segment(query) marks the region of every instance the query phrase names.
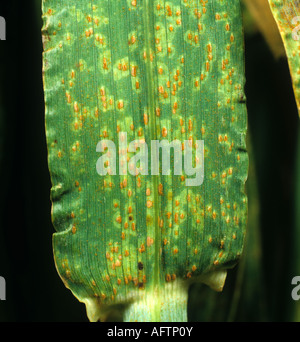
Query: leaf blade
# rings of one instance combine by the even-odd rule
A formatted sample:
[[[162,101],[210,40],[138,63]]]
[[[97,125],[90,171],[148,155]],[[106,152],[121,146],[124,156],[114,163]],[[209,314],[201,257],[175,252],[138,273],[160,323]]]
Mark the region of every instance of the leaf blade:
[[[213,1],[206,3],[176,1],[172,3],[119,1],[115,2],[101,0],[79,3],[71,0],[63,5],[57,0],[48,0],[43,2],[45,51],[44,55],[46,124],[50,168],[52,181],[53,221],[57,231],[53,238],[54,252],[57,269],[65,284],[84,303],[100,303],[100,311],[107,304],[125,302],[144,293],[156,294],[159,303],[147,319],[158,319],[161,313],[160,303],[165,295],[172,295],[164,292],[165,284],[180,279],[198,278],[204,274],[236,263],[242,251],[246,224],[247,200],[244,192],[248,163],[245,141],[246,129],[246,112],[243,88],[244,84],[243,41],[240,5],[239,0],[228,3]],[[100,177],[96,172],[97,158],[96,147],[100,140],[107,139],[118,142],[120,132],[127,132],[128,140],[143,139],[150,145],[151,140],[176,139],[191,141],[204,140],[206,149],[205,162],[205,181],[201,187],[186,187],[184,177],[174,175],[174,167],[171,167],[171,176],[151,175],[133,177],[121,175]]]

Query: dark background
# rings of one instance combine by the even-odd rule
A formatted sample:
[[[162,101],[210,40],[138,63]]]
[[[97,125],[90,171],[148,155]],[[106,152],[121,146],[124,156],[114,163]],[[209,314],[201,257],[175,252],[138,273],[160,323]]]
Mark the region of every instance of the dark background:
[[[12,0],[8,4],[0,4],[0,15],[7,20],[7,41],[0,41],[0,275],[6,279],[7,292],[6,301],[0,301],[0,322],[24,322],[87,321],[84,305],[78,302],[64,286],[55,269],[52,254],[52,235],[54,231],[51,221],[50,185],[44,124],[44,112],[42,72],[41,14],[39,0],[18,1]],[[223,293],[218,295],[204,286],[196,285],[191,290],[189,309],[189,320],[194,321],[286,321],[300,320],[299,304],[291,299],[291,279],[300,273],[300,220],[296,221],[300,204],[300,193],[297,198],[296,186],[298,181],[296,167],[300,168],[297,142],[299,131],[299,120],[286,59],[275,60],[260,33],[254,30],[245,34],[246,62],[246,92],[249,117],[249,143],[250,167],[247,188],[249,199],[249,220],[247,240],[244,256],[239,266],[230,271]]]

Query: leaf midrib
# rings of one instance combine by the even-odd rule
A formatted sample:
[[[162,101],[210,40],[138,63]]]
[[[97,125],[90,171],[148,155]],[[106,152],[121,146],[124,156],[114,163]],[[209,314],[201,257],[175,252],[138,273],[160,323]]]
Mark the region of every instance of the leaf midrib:
[[[151,0],[145,0],[143,14],[144,28],[146,55],[146,72],[148,102],[150,131],[151,139],[156,140],[157,138],[155,106],[156,100],[155,96],[156,92],[154,72],[154,67],[150,57],[152,52],[151,46],[154,41],[153,29],[150,18],[154,18],[153,9],[153,5]],[[155,307],[152,312],[154,321],[160,321],[160,281],[160,261],[161,239],[160,229],[158,223],[159,203],[158,192],[159,176],[152,176],[152,182],[154,191],[153,195],[154,213],[154,223],[155,227],[154,246],[155,250],[154,267],[153,266],[154,272],[151,291],[156,295]],[[154,158],[158,158],[155,150],[151,151],[152,155],[154,152]]]

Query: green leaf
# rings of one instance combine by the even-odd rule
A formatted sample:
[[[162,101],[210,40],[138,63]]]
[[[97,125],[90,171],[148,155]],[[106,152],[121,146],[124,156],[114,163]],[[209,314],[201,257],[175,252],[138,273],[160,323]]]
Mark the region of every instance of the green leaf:
[[[43,0],[44,84],[46,111],[46,130],[49,155],[49,167],[53,186],[51,191],[53,224],[56,230],[53,239],[54,254],[57,270],[64,283],[78,299],[86,304],[88,317],[91,321],[116,319],[144,321],[186,321],[187,290],[190,282],[201,281],[218,290],[222,289],[226,275],[226,269],[235,265],[242,254],[246,226],[247,200],[244,190],[248,167],[245,138],[247,122],[244,89],[244,49],[240,1],[154,0],[121,0],[69,1]],[[150,175],[154,165],[150,159],[158,156],[150,145],[155,140],[171,142],[175,140],[191,142],[194,158],[196,147],[204,143],[204,183],[196,186],[187,186],[186,180],[196,178],[184,172],[176,176],[173,161],[180,154],[171,153],[170,175],[163,175],[161,162],[159,175]],[[126,132],[128,143],[135,140],[145,141],[148,147],[148,175],[120,174],[119,162],[133,161],[137,153],[126,151],[126,147],[119,152],[119,138],[124,139]],[[111,148],[100,154],[101,140],[111,140],[116,146],[116,175],[100,176],[95,166],[100,165],[103,155],[110,153],[110,163],[103,166],[113,168],[114,152]]]
[[[275,19],[277,23],[280,33],[284,43],[288,60],[297,104],[299,114],[300,116],[300,61],[299,57],[300,41],[300,36],[298,33],[300,30],[300,5],[299,1],[289,0],[268,0]]]

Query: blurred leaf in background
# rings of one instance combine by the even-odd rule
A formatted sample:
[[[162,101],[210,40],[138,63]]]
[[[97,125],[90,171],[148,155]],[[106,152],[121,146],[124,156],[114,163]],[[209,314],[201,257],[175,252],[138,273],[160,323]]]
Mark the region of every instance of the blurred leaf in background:
[[[295,216],[300,204],[295,204],[295,183],[299,177],[295,172],[296,159],[300,157],[297,151],[297,137],[299,133],[299,124],[296,103],[292,85],[290,72],[286,55],[275,53],[270,39],[261,40],[257,34],[246,37],[247,92],[250,130],[253,142],[253,149],[256,162],[256,171],[258,184],[260,208],[260,226],[262,241],[262,260],[265,292],[268,311],[268,319],[272,321],[289,321],[295,319],[294,313],[297,303],[292,301],[290,283],[296,272],[300,273],[300,269],[291,271],[295,263],[294,254],[294,241],[298,239],[300,227],[295,227]],[[255,24],[260,27],[257,19],[253,16]],[[261,29],[261,36],[266,37],[266,33]],[[277,29],[272,24],[273,30]],[[270,42],[267,46],[265,42]]]
[[[281,1],[283,0],[268,0],[269,4],[277,25],[284,44],[292,78],[296,101],[297,103],[299,114],[300,116],[300,60],[299,56],[300,42],[300,37],[299,33],[300,29],[300,1],[298,0],[293,1],[289,0]]]
[[[281,37],[269,5],[268,0],[241,0],[244,6],[245,12],[245,17],[247,26],[245,26],[247,34],[252,34],[259,31],[264,38],[270,49],[275,59],[277,59],[285,56],[285,51]]]

